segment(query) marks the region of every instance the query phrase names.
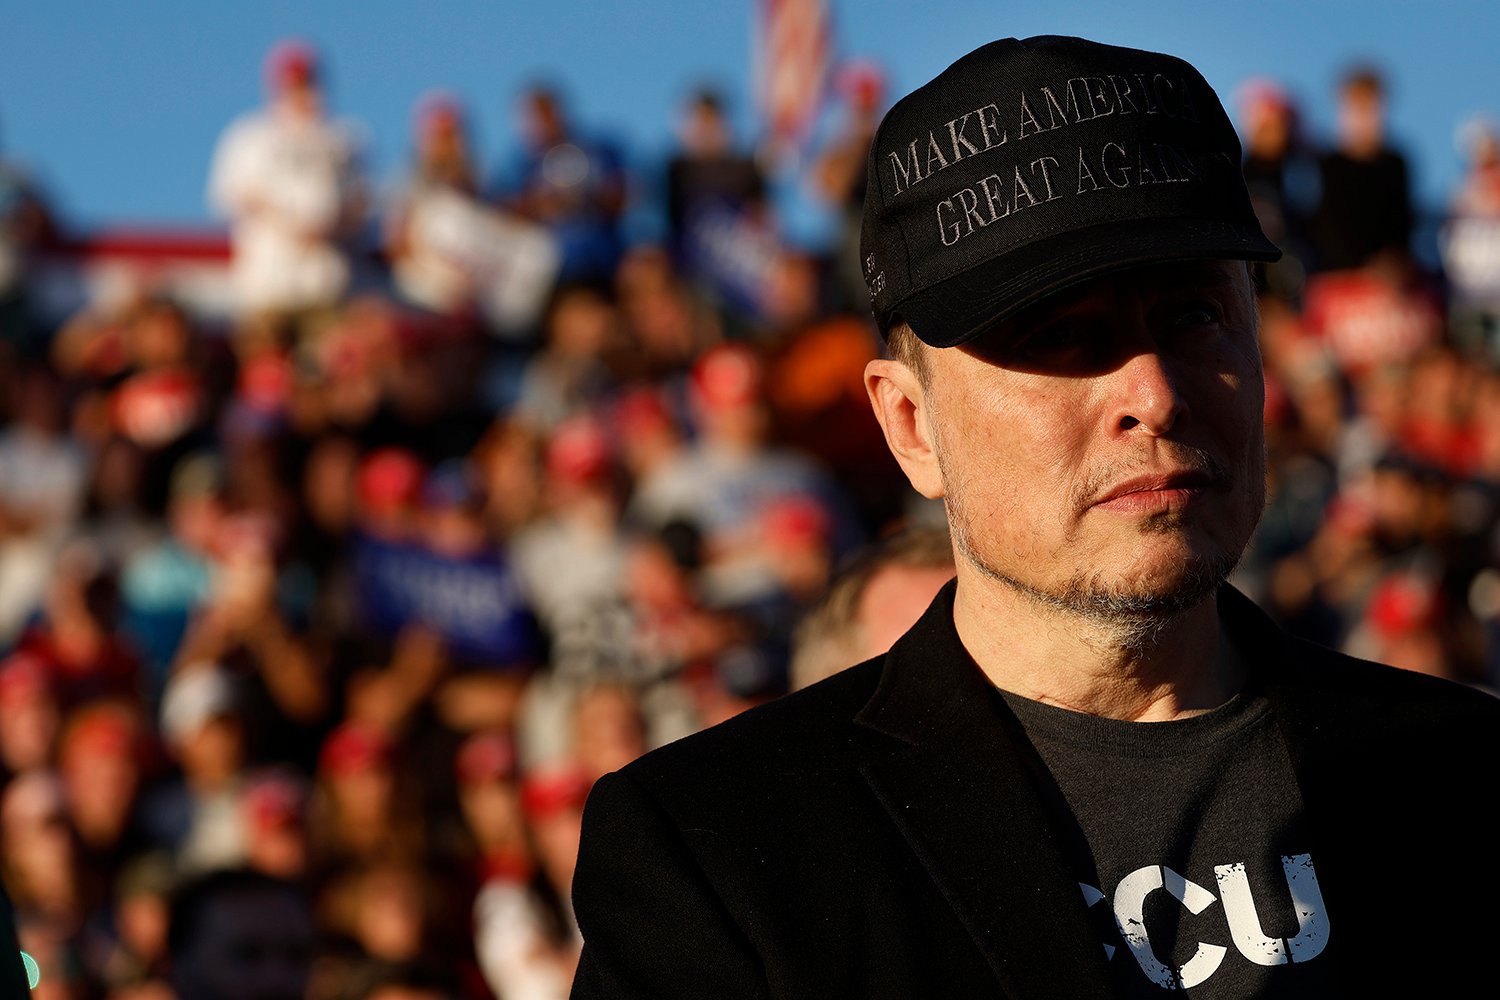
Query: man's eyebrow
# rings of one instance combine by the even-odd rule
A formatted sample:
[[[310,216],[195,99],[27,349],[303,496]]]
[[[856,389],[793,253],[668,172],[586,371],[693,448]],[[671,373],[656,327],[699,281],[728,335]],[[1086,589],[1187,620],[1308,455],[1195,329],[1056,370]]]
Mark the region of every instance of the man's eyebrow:
[[[1165,288],[1180,284],[1193,284],[1219,286],[1232,284],[1237,280],[1238,268],[1224,266],[1220,261],[1202,261],[1200,262],[1188,262],[1171,270],[1163,269],[1153,276],[1158,284]]]

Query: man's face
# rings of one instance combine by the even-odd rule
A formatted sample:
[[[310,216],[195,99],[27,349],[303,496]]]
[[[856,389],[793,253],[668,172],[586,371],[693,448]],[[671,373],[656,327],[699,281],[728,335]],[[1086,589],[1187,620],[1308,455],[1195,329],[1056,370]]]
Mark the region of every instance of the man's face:
[[[959,348],[924,350],[927,356],[926,413],[956,549],[974,570],[1049,604],[1102,620],[1151,618],[1187,609],[1208,596],[1239,559],[1264,505],[1263,386],[1251,287],[1242,262],[1176,262],[1110,275],[1060,293]]]

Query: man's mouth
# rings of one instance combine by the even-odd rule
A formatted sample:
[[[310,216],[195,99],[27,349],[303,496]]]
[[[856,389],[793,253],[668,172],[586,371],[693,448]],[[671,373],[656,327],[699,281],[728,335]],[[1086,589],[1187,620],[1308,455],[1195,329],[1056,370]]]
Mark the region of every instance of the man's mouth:
[[[1208,491],[1223,488],[1223,480],[1206,470],[1191,468],[1144,474],[1123,481],[1110,488],[1090,505],[1095,508],[1120,512],[1147,512],[1184,506]]]

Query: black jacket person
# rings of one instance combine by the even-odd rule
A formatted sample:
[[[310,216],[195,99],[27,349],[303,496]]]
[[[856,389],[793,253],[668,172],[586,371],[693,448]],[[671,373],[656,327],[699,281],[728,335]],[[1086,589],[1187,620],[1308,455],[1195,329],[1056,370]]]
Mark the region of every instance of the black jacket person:
[[[1199,998],[1443,995],[1488,976],[1486,949],[1500,922],[1485,903],[1498,887],[1472,766],[1493,760],[1500,738],[1500,704],[1472,691],[1354,661],[1286,638],[1226,583],[1265,505],[1264,390],[1249,262],[1278,256],[1257,225],[1241,175],[1239,142],[1215,94],[1192,66],[1172,57],[1064,37],[996,41],[967,55],[890,110],[871,144],[861,264],[890,357],[868,364],[865,385],[890,450],[917,491],[945,501],[957,578],[890,653],[747,716],[652,754],[599,783],[588,806],[573,896],[585,942],[574,997],[1151,997],[1182,989]]]

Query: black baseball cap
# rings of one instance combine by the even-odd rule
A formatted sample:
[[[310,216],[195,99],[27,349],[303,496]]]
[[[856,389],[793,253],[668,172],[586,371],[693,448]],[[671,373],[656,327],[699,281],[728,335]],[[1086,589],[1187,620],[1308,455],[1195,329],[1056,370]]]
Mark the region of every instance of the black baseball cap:
[[[1177,57],[1061,36],[996,40],[964,56],[933,80],[893,105],[878,129],[869,152],[861,244],[862,266],[882,335],[899,319],[907,322],[922,341],[937,348],[957,345],[1051,293],[1108,271],[1167,260],[1212,258],[1275,261],[1282,254],[1259,227],[1242,177],[1239,139],[1217,95],[1194,67]]]

